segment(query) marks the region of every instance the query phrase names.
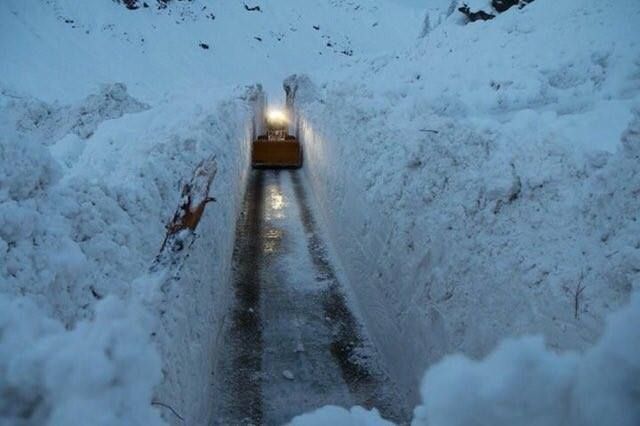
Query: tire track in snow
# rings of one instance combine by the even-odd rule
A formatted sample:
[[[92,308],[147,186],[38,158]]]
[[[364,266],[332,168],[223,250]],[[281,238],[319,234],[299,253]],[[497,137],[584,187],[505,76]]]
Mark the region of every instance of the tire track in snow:
[[[341,370],[343,378],[359,405],[369,408],[378,408],[384,416],[400,422],[408,420],[409,414],[397,395],[377,359],[374,348],[365,336],[364,330],[350,308],[327,252],[327,248],[317,230],[317,226],[308,201],[304,187],[298,174],[292,172],[291,177],[299,206],[302,222],[307,235],[307,246],[313,260],[316,272],[316,279],[326,281],[328,285],[322,296],[322,302],[326,317],[330,320],[333,330],[333,339],[330,350]]]
[[[242,219],[238,221],[233,258],[234,271],[233,286],[235,293],[235,305],[232,310],[231,323],[225,339],[225,354],[221,370],[225,380],[217,385],[220,398],[217,417],[213,424],[262,424],[263,411],[260,378],[262,354],[262,329],[260,313],[260,302],[261,292],[259,268],[262,248],[260,235],[263,227],[263,191],[264,187],[262,174],[252,174],[245,200]]]
[[[316,279],[312,260],[307,250],[305,235],[288,171],[265,171],[265,223],[263,259],[261,272],[263,293],[261,308],[264,342],[264,351],[262,360],[264,409],[263,425],[282,425],[294,416],[327,404],[351,404],[355,403],[330,354],[331,328],[326,319],[322,308],[321,295],[327,285],[324,281]]]
[[[356,317],[352,314],[313,218],[298,171],[252,171],[245,207],[244,221],[240,221],[234,257],[234,283],[236,298],[232,323],[225,333],[226,349],[218,382],[220,400],[214,425],[283,424],[295,416],[329,404],[347,407],[358,405],[379,408],[384,415],[397,421],[406,420],[405,413],[383,371],[379,366],[377,357]]]

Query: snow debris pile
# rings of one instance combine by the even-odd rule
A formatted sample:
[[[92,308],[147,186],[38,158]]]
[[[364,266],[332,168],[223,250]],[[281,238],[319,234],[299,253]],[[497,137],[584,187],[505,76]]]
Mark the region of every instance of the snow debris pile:
[[[585,350],[601,335],[606,314],[627,304],[640,282],[640,196],[640,166],[637,151],[638,108],[640,104],[640,51],[637,34],[640,12],[638,1],[591,1],[533,2],[522,8],[511,8],[491,21],[464,25],[462,14],[452,13],[429,31],[413,51],[363,60],[327,83],[322,77],[296,78],[301,99],[296,99],[299,135],[304,144],[305,170],[320,213],[352,286],[369,330],[396,378],[417,403],[418,379],[431,364],[454,351],[477,358],[487,355],[502,338],[541,333],[550,347],[557,350]]]
[[[546,348],[542,337],[525,337],[505,340],[484,360],[476,361],[461,355],[448,356],[428,370],[422,385],[422,404],[416,408],[412,426],[464,426],[473,425],[509,426],[513,425],[528,426],[598,426],[608,424],[619,426],[635,426],[640,418],[638,387],[640,380],[640,334],[637,329],[640,318],[640,294],[635,294],[629,305],[609,317],[604,334],[597,343],[583,354],[571,352],[558,354]],[[360,407],[354,407],[349,411],[342,408],[328,406],[311,413],[296,417],[289,425],[306,426],[327,424],[338,425],[387,426],[391,423],[381,418],[376,411],[369,412]]]

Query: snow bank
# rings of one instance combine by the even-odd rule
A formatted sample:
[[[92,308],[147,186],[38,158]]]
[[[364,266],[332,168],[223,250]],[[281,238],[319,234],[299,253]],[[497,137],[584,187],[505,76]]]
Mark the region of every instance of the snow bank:
[[[640,333],[636,325],[640,319],[640,294],[635,294],[629,306],[610,316],[605,332],[597,344],[583,355],[573,353],[559,354],[547,351],[540,336],[504,341],[494,352],[480,363],[458,355],[448,357],[427,372],[422,388],[423,404],[417,408],[413,425],[445,426],[464,425],[598,425],[613,424],[621,426],[631,426],[640,423],[640,397],[637,390],[640,379],[640,360],[637,355],[640,348]]]
[[[0,425],[60,425],[81,424],[104,425],[135,424],[162,424],[160,414],[150,405],[153,387],[160,381],[160,359],[150,340],[151,319],[138,306],[126,305],[111,296],[96,304],[94,320],[78,322],[72,330],[68,330],[58,321],[47,316],[28,297],[12,299],[0,294],[0,388],[2,395],[0,402]]]
[[[604,315],[627,302],[633,289],[638,287],[640,184],[640,167],[636,151],[638,108],[640,104],[640,52],[636,41],[640,10],[637,2],[568,1],[551,3],[536,1],[521,9],[514,8],[490,21],[464,25],[456,12],[427,34],[417,51],[363,60],[330,82],[298,80],[298,131],[304,143],[305,170],[321,215],[346,271],[367,326],[396,378],[417,402],[418,379],[428,366],[446,354],[458,351],[477,358],[486,355],[503,337],[542,333],[553,349],[583,349],[601,335]]]
[[[0,386],[3,399],[0,416],[4,421],[28,424],[69,424],[71,418],[81,418],[92,424],[161,423],[156,409],[168,404],[187,421],[201,423],[210,417],[212,369],[217,353],[215,342],[226,308],[235,225],[245,185],[253,127],[253,109],[261,94],[257,89],[203,93],[199,96],[175,97],[151,107],[131,98],[123,84],[113,84],[75,104],[60,106],[28,97],[3,99],[0,118],[0,295],[8,310],[2,326],[12,330],[2,337],[0,363],[13,373]],[[189,178],[199,160],[216,154],[219,171],[210,193],[219,199],[208,207],[197,231],[208,238],[197,238],[179,274],[169,274],[165,271],[147,272],[165,235],[165,225],[179,202],[181,182]],[[168,409],[162,408],[170,421],[179,421]],[[39,369],[27,375],[30,364]],[[151,409],[151,394],[158,403]],[[9,339],[22,343],[19,349]],[[123,359],[112,353],[121,350]]]
[[[557,353],[547,349],[541,337],[525,337],[505,340],[483,360],[476,361],[459,354],[446,357],[427,371],[421,388],[422,402],[414,411],[413,426],[492,426],[511,425],[534,426],[564,426],[603,425],[632,426],[640,423],[640,396],[637,391],[640,380],[640,332],[637,325],[640,320],[640,293],[635,293],[629,305],[609,317],[604,334],[597,343],[583,354],[573,352]],[[358,406],[348,410],[328,406],[311,413],[297,417],[289,424],[299,426],[326,424],[340,425],[390,425],[388,421],[381,419],[376,411],[368,412]]]

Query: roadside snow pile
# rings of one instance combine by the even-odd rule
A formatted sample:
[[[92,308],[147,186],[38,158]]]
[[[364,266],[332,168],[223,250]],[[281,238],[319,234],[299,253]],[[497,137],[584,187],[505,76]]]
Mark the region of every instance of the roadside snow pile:
[[[416,408],[412,426],[599,426],[603,425],[634,426],[640,423],[640,359],[637,355],[640,350],[640,332],[637,326],[640,321],[640,293],[635,293],[629,306],[609,316],[604,334],[597,343],[583,354],[572,352],[558,354],[547,349],[541,336],[506,340],[482,361],[476,361],[461,355],[449,355],[428,370],[422,385],[422,404]],[[380,418],[376,411],[368,412],[357,406],[349,410],[328,406],[311,413],[297,417],[289,424],[293,426],[307,426],[329,424],[336,426],[387,426],[392,423]]]
[[[460,426],[477,425],[508,426],[517,424],[523,426],[599,426],[603,425],[632,426],[640,424],[640,331],[637,326],[640,322],[640,293],[635,293],[629,305],[610,316],[604,333],[596,345],[581,355],[574,353],[559,354],[546,350],[542,337],[532,337],[503,341],[492,354],[480,362],[458,355],[447,357],[427,372],[422,388],[423,405],[417,408],[413,424],[433,426]]]
[[[640,96],[640,46],[637,40],[640,12],[638,1],[590,1],[534,2],[521,9],[513,8],[490,21],[461,24],[462,14],[452,14],[426,36],[417,51],[362,61],[333,82],[315,84],[300,76],[287,83],[295,85],[300,135],[304,143],[305,169],[321,215],[349,277],[363,317],[396,378],[417,402],[418,379],[427,367],[449,353],[460,351],[475,358],[485,356],[503,337],[542,333],[552,349],[584,349],[602,333],[604,315],[625,304],[640,281],[640,196],[640,162],[637,155]]]
[[[126,305],[114,298],[108,298],[96,304],[95,320],[78,322],[73,329],[68,330],[58,321],[47,316],[27,297],[10,300],[6,295],[0,295],[0,425],[61,425],[81,424],[104,425],[135,424],[148,425],[162,424],[159,413],[150,404],[153,387],[160,382],[160,359],[150,340],[150,318],[145,317],[141,309]]]
[[[184,415],[186,419],[198,423],[210,416],[211,369],[218,352],[212,350],[226,304],[235,225],[243,192],[252,134],[252,106],[259,91],[200,92],[198,96],[175,97],[151,108],[129,96],[123,84],[112,84],[76,104],[61,106],[27,98],[1,96],[0,111],[0,283],[1,316],[0,366],[0,423],[41,424],[91,424],[158,424],[160,417],[150,405],[152,394]],[[165,225],[180,201],[180,182],[188,180],[200,160],[215,155],[220,170],[211,190],[219,200],[208,209],[197,229],[208,237],[196,239],[181,274],[169,277],[163,270],[147,274],[165,235]]]

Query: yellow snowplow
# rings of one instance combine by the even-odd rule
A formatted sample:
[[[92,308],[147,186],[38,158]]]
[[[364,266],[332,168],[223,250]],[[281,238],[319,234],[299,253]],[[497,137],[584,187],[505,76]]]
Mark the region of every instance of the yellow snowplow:
[[[267,134],[259,136],[253,143],[252,148],[252,168],[298,168],[302,166],[302,152],[300,143],[295,137],[288,134],[288,120],[284,113],[277,111],[272,111],[267,114]]]

